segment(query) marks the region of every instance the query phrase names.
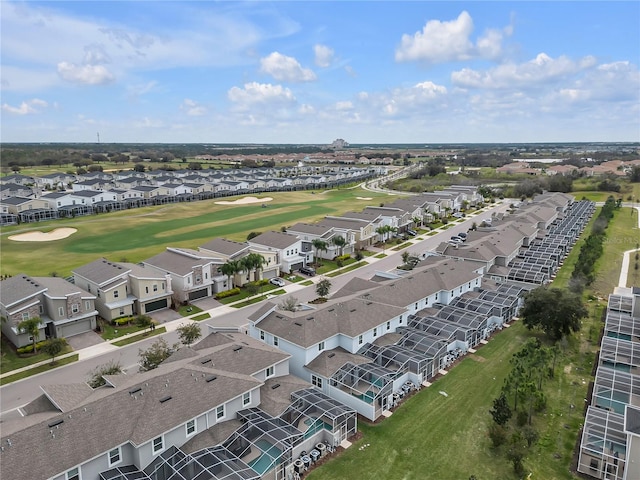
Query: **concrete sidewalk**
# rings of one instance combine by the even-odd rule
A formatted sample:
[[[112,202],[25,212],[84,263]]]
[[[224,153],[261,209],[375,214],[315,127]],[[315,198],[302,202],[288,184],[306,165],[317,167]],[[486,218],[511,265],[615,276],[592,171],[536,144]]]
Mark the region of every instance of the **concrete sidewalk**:
[[[264,294],[259,294],[253,297],[244,298],[235,302],[195,313],[187,317],[183,317],[160,324],[159,327],[164,327],[167,333],[175,331],[182,323],[190,321],[192,317],[208,313],[211,317],[201,321],[203,322],[223,316],[228,313],[236,310],[233,305],[245,302],[253,298],[266,296]],[[57,359],[67,358],[77,354],[80,361],[95,357],[119,349],[114,343],[139,335],[144,332],[139,331],[94,345],[61,355]],[[288,294],[306,288],[306,285],[300,285],[308,280],[315,284],[322,279],[324,275],[318,275],[296,283],[289,284],[282,288]],[[381,253],[385,253],[385,257],[398,252],[391,247],[384,250],[376,247],[370,247],[375,254],[362,258],[368,265],[382,259],[375,257]],[[0,374],[0,379],[51,363],[50,359]],[[410,244],[407,248],[428,238],[427,232],[405,241]],[[484,208],[468,216],[466,219],[480,215],[488,209],[498,205],[502,202],[498,202],[498,204]],[[440,227],[433,230],[434,234],[442,232],[447,228]],[[462,222],[452,221],[446,225],[452,226]],[[331,272],[337,272],[350,267],[346,266]],[[139,340],[142,341],[153,337],[146,337]]]

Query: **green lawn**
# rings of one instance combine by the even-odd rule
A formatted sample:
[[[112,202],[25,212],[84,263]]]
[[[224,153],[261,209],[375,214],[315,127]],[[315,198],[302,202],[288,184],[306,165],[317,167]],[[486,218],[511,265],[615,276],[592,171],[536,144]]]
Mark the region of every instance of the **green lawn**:
[[[210,314],[208,313],[205,313],[191,317],[190,318],[191,320],[196,321],[200,321],[205,320],[211,318]]]
[[[38,363],[42,361],[50,360],[51,357],[43,353],[32,354],[23,356],[18,356],[12,344],[3,335],[1,338],[0,373],[4,374],[4,373]],[[61,355],[72,351],[71,347],[67,345],[61,354]]]
[[[202,309],[194,305],[182,305],[178,308],[178,312],[180,316],[185,317],[198,313],[202,312]]]
[[[263,198],[268,196],[274,199],[268,203],[268,208],[261,208],[260,203],[245,205],[217,205],[217,200],[234,201],[236,197],[141,208],[111,213],[31,224],[3,227],[0,237],[0,273],[11,275],[23,272],[35,276],[47,276],[54,272],[61,276],[68,276],[73,269],[103,256],[113,261],[138,262],[163,251],[166,246],[196,248],[217,236],[243,242],[251,231],[279,230],[283,226],[287,227],[299,221],[314,222],[328,215],[339,215],[348,210],[358,210],[378,203],[379,198],[387,199],[386,195],[366,192],[359,188],[329,190],[313,194],[309,191],[283,193],[279,192],[257,195]],[[36,251],[33,243],[8,240],[9,235],[35,230],[49,231],[62,227],[72,227],[79,230],[67,239],[38,243]],[[374,200],[361,200],[357,198],[366,194]]]
[[[397,409],[391,417],[376,425],[358,423],[364,437],[344,453],[310,473],[309,480],[326,480],[352,478],[355,471],[358,479],[467,479],[473,474],[479,479],[509,479],[516,478],[504,455],[494,452],[486,435],[486,427],[490,419],[488,413],[493,399],[497,396],[510,367],[509,359],[529,334],[520,322],[516,322],[478,350],[477,354],[467,356],[445,376],[411,398]],[[572,479],[567,468],[569,460],[564,454],[558,459],[552,457],[557,445],[548,446],[547,440],[544,446],[534,447],[533,461],[525,460],[525,466],[533,472],[533,479]],[[545,430],[544,439],[551,439],[564,434],[555,430],[553,435]],[[553,422],[551,429],[569,420],[564,417],[560,422]],[[561,408],[549,409],[556,416],[563,412]],[[574,415],[579,422],[582,410]],[[360,451],[359,447],[366,444],[371,445]],[[449,396],[440,395],[441,390]]]
[[[79,355],[75,354],[65,358],[60,359],[56,359],[55,363],[48,362],[47,364],[32,368],[25,371],[8,376],[0,379],[0,385],[4,385],[40,373],[48,371],[73,362],[78,361]]]
[[[121,340],[113,342],[113,345],[120,347],[128,345],[145,339],[154,336],[166,333],[166,327],[159,327],[152,331],[149,331]]]

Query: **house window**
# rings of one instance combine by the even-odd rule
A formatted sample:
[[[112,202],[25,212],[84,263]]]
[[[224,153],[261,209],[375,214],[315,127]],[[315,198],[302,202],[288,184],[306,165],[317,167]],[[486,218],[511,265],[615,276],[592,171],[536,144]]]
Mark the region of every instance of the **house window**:
[[[391,324],[390,320],[389,322],[388,320],[386,324],[386,329],[389,330],[390,330]]]
[[[358,340],[358,344],[361,344],[359,345],[363,344],[363,335],[359,335]]]
[[[247,392],[243,394],[242,401],[243,406],[249,405],[251,401],[251,396],[250,392]]]
[[[81,479],[79,467],[76,467],[66,472],[66,480],[79,480]]]
[[[278,337],[274,337],[273,340],[273,344],[274,346],[278,346],[279,344],[279,339]]]
[[[44,309],[43,305],[39,305],[39,313],[42,314],[44,313]]]
[[[156,292],[158,291],[158,287],[157,284],[154,284],[153,287],[153,291]]]
[[[324,350],[325,346],[325,342],[323,341],[318,344],[318,350],[320,351]]]
[[[261,330],[260,331],[260,340],[264,340],[265,338],[265,332]]]
[[[87,288],[87,290],[90,294],[91,290],[91,287],[88,283]]]
[[[163,450],[163,446],[164,444],[162,435],[152,440],[152,450],[153,454],[155,454]]]
[[[29,312],[22,312],[22,320],[24,321],[29,319],[30,317],[30,316]]]
[[[196,283],[200,283],[202,279],[200,275],[196,275],[195,280]]]
[[[218,420],[224,418],[225,414],[225,409],[224,405],[221,405],[216,408],[216,419]]]
[[[161,283],[161,287],[164,292],[165,288],[165,283],[163,283],[165,282]]]
[[[121,461],[121,451],[120,447],[115,448],[109,451],[109,466],[115,465]]]
[[[91,302],[89,301],[85,301],[85,310],[89,311],[90,309],[91,311]]]
[[[265,374],[265,378],[269,378],[273,376],[274,376],[275,371],[273,366],[270,366],[266,369]]]
[[[401,315],[399,318],[399,324],[402,324],[403,320],[403,316]]]
[[[145,293],[149,293],[149,290],[147,285],[145,288]]]
[[[119,296],[119,292],[116,290],[114,290],[113,295],[114,298],[118,298]]]
[[[319,388],[322,388],[322,378],[314,375],[312,375],[311,378],[311,383],[315,386]]]
[[[377,328],[374,328],[373,331],[373,336],[376,337],[377,335]]]
[[[438,301],[438,295],[440,294],[436,293],[435,296],[435,301]]]
[[[120,316],[123,316],[125,313],[124,308],[120,308],[119,313]]]
[[[194,418],[186,423],[186,435],[189,436],[195,433],[196,431],[196,422]]]
[[[100,298],[101,297],[101,293],[98,289],[97,293],[97,297]]]

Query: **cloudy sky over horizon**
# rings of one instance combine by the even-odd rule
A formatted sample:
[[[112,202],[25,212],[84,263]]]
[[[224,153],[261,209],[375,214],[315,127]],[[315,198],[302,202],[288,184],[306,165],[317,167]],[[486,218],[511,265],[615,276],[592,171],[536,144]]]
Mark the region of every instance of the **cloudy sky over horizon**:
[[[101,142],[232,143],[328,143],[340,137],[351,143],[387,143],[640,141],[640,2],[470,2],[376,1],[273,2],[205,1],[18,2],[2,1],[0,5],[1,51],[1,141],[6,142],[95,142],[99,131]]]

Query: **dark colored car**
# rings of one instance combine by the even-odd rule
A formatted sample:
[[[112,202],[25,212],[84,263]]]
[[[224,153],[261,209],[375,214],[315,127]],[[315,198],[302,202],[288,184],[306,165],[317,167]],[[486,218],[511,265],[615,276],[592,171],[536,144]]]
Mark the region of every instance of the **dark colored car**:
[[[314,268],[310,267],[303,267],[299,269],[299,271],[300,273],[308,276],[315,276],[316,272]]]

